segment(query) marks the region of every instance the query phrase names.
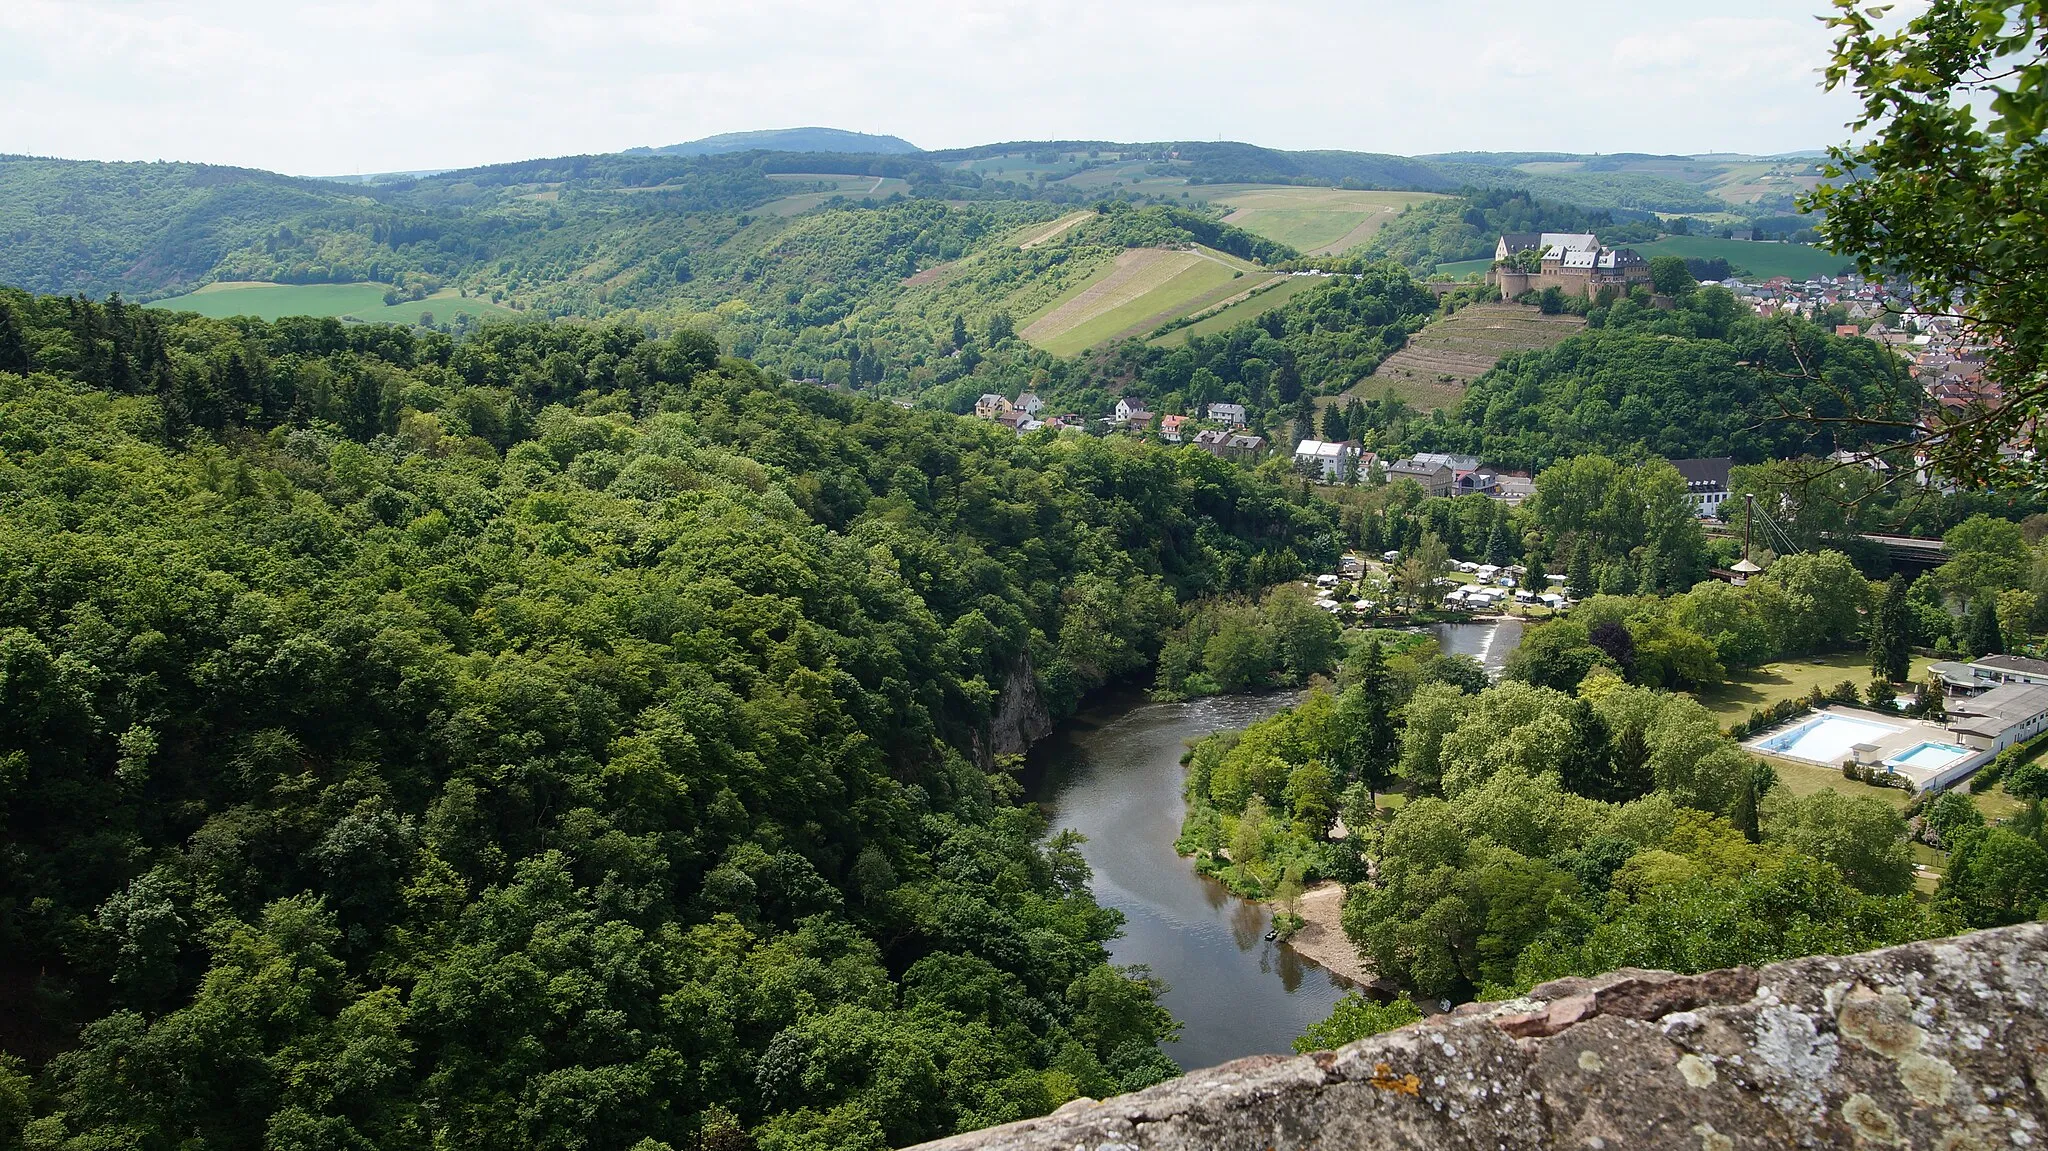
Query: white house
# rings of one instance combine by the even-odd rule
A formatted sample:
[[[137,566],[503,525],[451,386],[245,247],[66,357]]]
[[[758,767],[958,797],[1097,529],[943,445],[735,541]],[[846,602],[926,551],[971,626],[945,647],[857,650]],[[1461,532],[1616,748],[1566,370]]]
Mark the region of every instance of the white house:
[[[1694,506],[1696,514],[1703,517],[1718,517],[1723,503],[1729,498],[1731,470],[1735,462],[1729,457],[1670,461],[1686,483],[1688,496]]]
[[[1033,392],[1026,391],[1020,394],[1015,403],[1015,407],[1035,417],[1045,406],[1042,400]]]
[[[1242,427],[1248,424],[1247,412],[1243,405],[1223,402],[1211,402],[1207,409],[1207,417],[1210,421],[1223,423],[1231,427]]]
[[[1142,424],[1149,423],[1151,414],[1142,401],[1126,397],[1119,399],[1114,409],[1113,418],[1116,422]]]
[[[1335,482],[1345,479],[1348,472],[1355,472],[1361,449],[1351,443],[1335,443],[1316,440],[1302,440],[1297,446],[1294,457],[1297,468],[1319,471],[1324,481]]]

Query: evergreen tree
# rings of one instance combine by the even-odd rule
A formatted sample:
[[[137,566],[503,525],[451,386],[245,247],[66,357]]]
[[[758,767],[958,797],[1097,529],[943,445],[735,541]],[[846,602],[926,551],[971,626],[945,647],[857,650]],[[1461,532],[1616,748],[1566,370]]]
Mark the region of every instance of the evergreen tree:
[[[19,320],[6,302],[0,299],[0,371],[25,376],[29,370],[29,352],[26,338]]]
[[[1980,595],[1970,614],[1965,630],[1965,646],[1973,658],[1989,654],[2002,654],[2004,649],[2002,635],[1996,612],[1995,597],[1989,594]]]
[[[1870,668],[1873,679],[1893,683],[1905,682],[1910,673],[1910,639],[1906,581],[1902,575],[1894,574],[1887,584],[1885,594],[1871,617],[1869,650]]]
[[[1393,683],[1381,642],[1373,637],[1360,657],[1358,680],[1338,701],[1344,735],[1342,741],[1346,772],[1376,796],[1391,777],[1397,750],[1397,736],[1393,718]]]
[[[1495,566],[1505,568],[1513,561],[1507,534],[1501,521],[1496,520],[1487,539],[1485,547],[1486,562]]]
[[[962,315],[956,312],[952,317],[951,338],[952,348],[957,349],[964,348],[968,340],[967,330]]]
[[[1612,756],[1612,776],[1607,795],[1600,797],[1613,802],[1625,802],[1646,796],[1656,785],[1649,763],[1650,751],[1643,727],[1632,725],[1623,731],[1614,744]]]
[[[1562,785],[1572,793],[1593,798],[1606,798],[1614,789],[1610,735],[1606,725],[1587,700],[1573,700],[1570,713],[1570,733],[1564,759],[1560,771]]]
[[[1761,836],[1758,807],[1759,796],[1755,774],[1745,771],[1735,787],[1734,803],[1728,819],[1751,842],[1761,842]]]
[[[1588,542],[1582,539],[1575,547],[1567,569],[1567,589],[1573,600],[1580,600],[1594,595],[1597,589],[1594,581],[1591,550]]]
[[[1332,404],[1322,411],[1322,437],[1324,441],[1334,443],[1343,442],[1349,438],[1348,431],[1343,414],[1336,404]]]

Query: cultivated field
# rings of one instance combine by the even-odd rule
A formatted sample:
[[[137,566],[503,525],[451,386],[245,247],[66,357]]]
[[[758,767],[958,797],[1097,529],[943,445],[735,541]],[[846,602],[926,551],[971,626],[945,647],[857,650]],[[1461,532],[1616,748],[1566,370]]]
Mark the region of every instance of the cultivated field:
[[[1214,185],[1201,190],[1202,196],[1210,202],[1234,209],[1225,222],[1311,254],[1342,254],[1362,245],[1387,221],[1409,205],[1439,197],[1424,192],[1360,191],[1313,187],[1248,185]]]
[[[1670,236],[1648,244],[1631,245],[1646,258],[1662,255],[1675,255],[1688,258],[1725,258],[1738,274],[1754,278],[1766,278],[1783,275],[1798,280],[1824,275],[1834,275],[1850,262],[1844,258],[1813,246],[1785,243],[1764,243],[1693,236]]]
[[[1077,211],[1064,216],[1048,225],[1033,225],[1022,233],[1023,237],[1018,244],[1020,249],[1031,249],[1051,241],[1071,229],[1095,217],[1096,213],[1089,211]]]
[[[1161,324],[1227,298],[1258,283],[1256,266],[1204,248],[1188,250],[1140,249],[1126,250],[1080,285],[1062,295],[1027,323],[1020,334],[1030,343],[1058,355],[1072,355],[1104,341],[1130,335],[1142,335]]]
[[[1418,411],[1454,407],[1469,383],[1492,368],[1507,352],[1552,346],[1584,328],[1584,318],[1565,315],[1546,316],[1534,308],[1510,303],[1473,304],[1450,316],[1432,321],[1412,338],[1409,344],[1333,402],[1348,402],[1350,398],[1381,399],[1390,391]]]
[[[382,301],[388,286],[372,283],[291,285],[250,282],[228,282],[208,285],[192,293],[153,302],[148,307],[196,313],[215,318],[251,316],[270,321],[287,316],[347,317],[372,322],[415,324],[423,312],[431,312],[437,323],[450,321],[464,313],[480,319],[514,315],[511,311],[481,299],[462,299],[451,289],[419,301],[404,301],[388,307]]]
[[[799,192],[767,203],[759,210],[767,214],[785,217],[798,215],[813,210],[835,196],[883,199],[891,195],[910,191],[908,183],[899,179],[829,174],[799,174],[777,173],[768,177],[777,182],[805,185],[826,184],[827,189]]]
[[[1473,273],[1485,273],[1491,268],[1493,261],[1490,256],[1478,259],[1438,264],[1434,270],[1434,276],[1439,279],[1461,279]]]
[[[1231,302],[1190,325],[1176,329],[1151,341],[1156,347],[1179,347],[1194,336],[1210,336],[1227,330],[1282,306],[1302,292],[1332,282],[1323,277],[1287,276],[1275,285],[1255,291],[1243,299]]]

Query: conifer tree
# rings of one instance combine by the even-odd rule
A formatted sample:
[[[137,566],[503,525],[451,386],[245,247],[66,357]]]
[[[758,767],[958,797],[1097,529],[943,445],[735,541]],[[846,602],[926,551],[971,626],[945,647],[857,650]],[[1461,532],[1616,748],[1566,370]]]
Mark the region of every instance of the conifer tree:
[[[25,335],[18,317],[4,300],[0,300],[0,371],[25,376],[29,370],[29,353]]]
[[[1883,598],[1871,616],[1869,652],[1871,674],[1874,679],[1892,683],[1904,682],[1910,674],[1910,637],[1908,629],[1907,585],[1903,575],[1894,574],[1888,582]]]
[[[1338,443],[1348,439],[1348,430],[1341,410],[1333,404],[1323,410],[1322,421],[1322,437],[1325,442]]]
[[[1595,593],[1596,587],[1594,580],[1590,545],[1582,539],[1576,545],[1566,571],[1568,592],[1574,600],[1584,599]]]
[[[1573,700],[1569,717],[1570,735],[1560,772],[1562,785],[1572,793],[1593,798],[1606,798],[1614,789],[1610,732],[1587,700]]]
[[[1987,594],[1979,596],[1966,625],[1966,647],[1973,658],[1989,654],[2002,654],[2004,650],[2003,640],[1997,615],[1995,597]]]
[[[1485,548],[1486,562],[1497,567],[1506,568],[1512,561],[1509,542],[1502,521],[1496,520],[1489,534]]]
[[[1624,730],[1614,744],[1612,763],[1612,779],[1607,795],[1601,797],[1613,802],[1626,802],[1647,795],[1656,785],[1649,763],[1650,751],[1643,727],[1632,725]]]

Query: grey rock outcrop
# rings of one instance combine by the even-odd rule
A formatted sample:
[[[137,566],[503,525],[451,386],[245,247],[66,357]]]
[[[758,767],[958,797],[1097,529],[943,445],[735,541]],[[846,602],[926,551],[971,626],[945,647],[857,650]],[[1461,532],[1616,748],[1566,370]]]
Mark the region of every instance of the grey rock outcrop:
[[[990,724],[990,749],[995,756],[1022,755],[1033,744],[1053,732],[1053,720],[1039,692],[1034,666],[1028,655],[1019,659],[1010,669],[1004,681]]]
[[[1522,1001],[1475,1005],[1326,1053],[1244,1059],[1109,1101],[1076,1100],[1047,1117],[924,1144],[925,1151],[1290,1151],[1294,1149],[1485,1151],[1552,1149],[1731,1151],[1771,1148],[1918,1148],[1942,1151],[2048,1146],[2048,925],[2030,924],[1841,958],[1821,957],[1695,976],[1633,970],[1543,985]]]

